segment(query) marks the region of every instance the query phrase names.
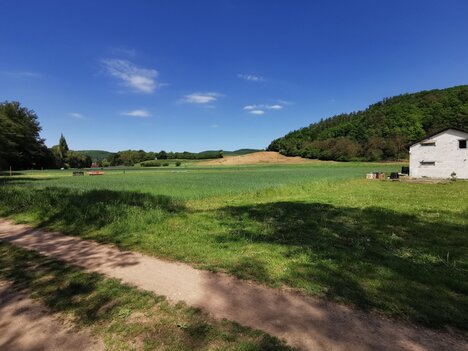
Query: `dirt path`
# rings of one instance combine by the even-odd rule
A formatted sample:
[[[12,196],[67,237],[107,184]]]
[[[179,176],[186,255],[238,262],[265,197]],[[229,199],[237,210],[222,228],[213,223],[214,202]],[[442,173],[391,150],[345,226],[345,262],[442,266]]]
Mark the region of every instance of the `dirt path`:
[[[79,351],[94,351],[104,350],[104,346],[102,342],[92,337],[87,331],[77,330],[69,324],[65,325],[63,321],[57,319],[43,306],[37,302],[32,300],[20,292],[14,291],[8,283],[0,281],[0,350],[31,351],[52,351],[56,350]]]
[[[447,334],[384,319],[350,308],[311,297],[304,297],[293,293],[272,289],[249,282],[242,281],[227,275],[198,270],[184,264],[168,262],[133,252],[124,252],[110,246],[56,233],[39,230],[0,219],[0,239],[83,267],[88,270],[102,273],[120,279],[124,282],[169,298],[173,301],[185,301],[190,305],[203,308],[218,318],[226,318],[254,328],[263,330],[280,338],[284,338],[292,346],[310,350],[468,350],[468,342]]]

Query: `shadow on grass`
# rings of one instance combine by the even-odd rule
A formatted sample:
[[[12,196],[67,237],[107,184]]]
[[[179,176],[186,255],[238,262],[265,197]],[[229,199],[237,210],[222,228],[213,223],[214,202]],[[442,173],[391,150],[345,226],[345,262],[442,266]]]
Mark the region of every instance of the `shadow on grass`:
[[[58,178],[56,177],[39,178],[37,177],[19,176],[9,177],[11,176],[0,175],[0,186],[5,185],[18,185],[36,181],[44,181],[44,179],[50,180]]]
[[[441,221],[427,222],[416,217],[379,208],[349,208],[317,203],[287,202],[278,202],[266,204],[238,207],[227,207],[222,210],[223,225],[230,228],[227,234],[219,234],[217,239],[220,243],[241,242],[246,244],[257,243],[272,245],[273,252],[279,252],[287,267],[278,279],[267,273],[268,266],[259,254],[250,265],[240,258],[240,263],[232,268],[231,272],[241,277],[248,277],[274,284],[282,283],[339,301],[353,304],[365,310],[373,310],[415,321],[433,327],[455,327],[461,330],[468,330],[468,249],[466,245],[468,234],[467,226],[452,224]]]
[[[9,171],[0,171],[0,175],[1,179],[4,177],[10,177],[8,176],[12,175],[14,176],[21,175],[25,174],[23,172],[13,171],[12,170],[11,175],[10,173]]]

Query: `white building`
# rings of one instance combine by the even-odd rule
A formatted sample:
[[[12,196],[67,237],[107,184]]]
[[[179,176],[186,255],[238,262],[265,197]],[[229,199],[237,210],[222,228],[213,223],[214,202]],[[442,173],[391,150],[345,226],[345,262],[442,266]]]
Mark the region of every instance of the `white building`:
[[[458,179],[468,179],[468,150],[467,146],[468,132],[459,129],[449,128],[428,137],[421,141],[410,146],[410,176],[417,178],[425,177],[434,178],[450,178],[454,172]]]

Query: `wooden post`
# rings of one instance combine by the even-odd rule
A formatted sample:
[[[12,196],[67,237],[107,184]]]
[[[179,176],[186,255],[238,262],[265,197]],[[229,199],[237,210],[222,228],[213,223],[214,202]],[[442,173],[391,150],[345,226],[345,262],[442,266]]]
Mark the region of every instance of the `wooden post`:
[[[10,165],[10,178],[12,175],[12,167]]]

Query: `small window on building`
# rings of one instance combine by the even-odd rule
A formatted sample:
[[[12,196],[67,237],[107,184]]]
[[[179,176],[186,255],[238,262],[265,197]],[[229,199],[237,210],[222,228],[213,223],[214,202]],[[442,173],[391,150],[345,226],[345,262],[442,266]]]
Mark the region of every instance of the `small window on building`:
[[[462,149],[467,149],[467,140],[459,140],[459,148]]]
[[[437,144],[434,142],[423,142],[422,141],[421,146],[434,146]]]
[[[420,165],[425,166],[435,166],[435,162],[433,161],[422,161],[421,160]]]

